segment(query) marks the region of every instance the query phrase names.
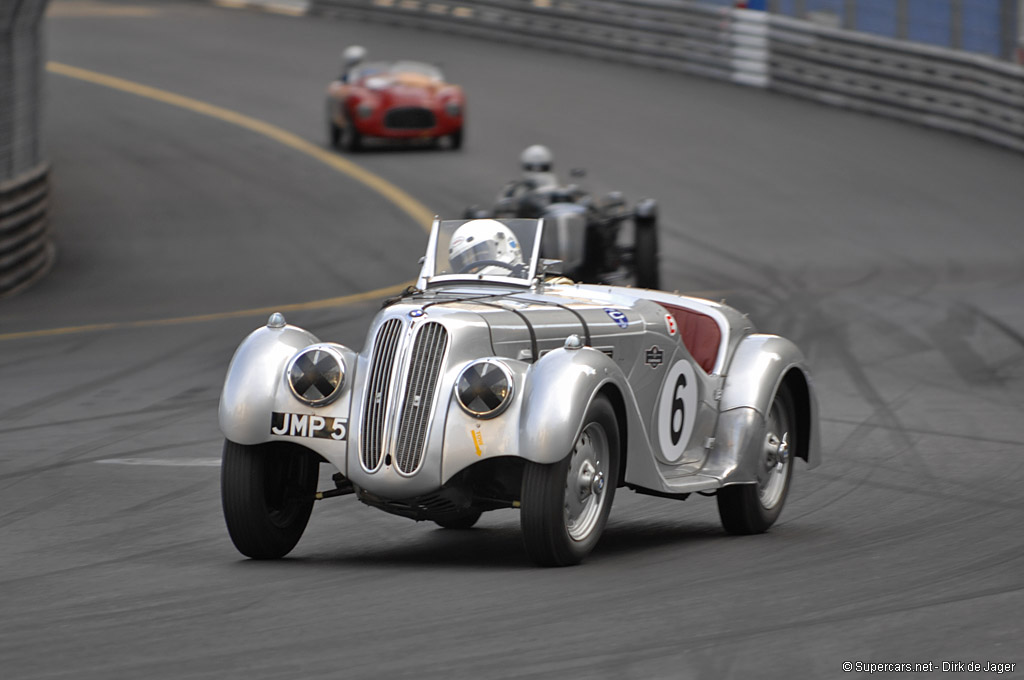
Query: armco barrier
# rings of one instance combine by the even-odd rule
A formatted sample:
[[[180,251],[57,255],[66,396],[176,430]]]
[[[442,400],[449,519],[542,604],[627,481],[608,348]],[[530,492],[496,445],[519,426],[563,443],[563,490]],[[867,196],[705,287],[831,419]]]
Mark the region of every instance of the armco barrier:
[[[338,0],[311,0],[309,13],[334,18],[368,20],[440,30],[706,76],[769,89],[829,104],[891,117],[966,134],[1024,152],[1024,67],[979,55],[822,26],[815,23],[752,10],[710,6],[682,0]]]
[[[54,249],[49,235],[48,212],[48,167],[41,166],[10,181],[0,183],[0,295],[11,292],[45,273],[53,261]]]
[[[772,16],[769,41],[771,89],[835,105],[901,119],[923,125],[941,128],[973,136],[1020,151],[1024,151],[1024,68],[982,56],[818,26],[802,21]]]
[[[44,62],[41,27],[47,0],[0,0],[0,296],[11,293],[42,275],[53,261],[54,249],[49,235],[48,220],[49,169],[43,158],[41,138],[42,66]]]

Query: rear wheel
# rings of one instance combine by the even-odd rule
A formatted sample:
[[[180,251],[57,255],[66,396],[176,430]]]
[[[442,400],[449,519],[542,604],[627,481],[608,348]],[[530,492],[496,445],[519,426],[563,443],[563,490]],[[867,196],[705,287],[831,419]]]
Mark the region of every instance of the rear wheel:
[[[282,557],[293,549],[302,535],[310,517],[316,491],[319,461],[315,454],[296,446],[278,442],[249,446],[226,441],[224,446],[221,475],[222,506],[228,530],[234,544],[241,553],[253,559],[273,559]]]
[[[577,564],[593,550],[604,530],[613,500],[618,478],[619,458],[619,430],[613,408],[605,397],[597,396],[588,409],[580,435],[572,449],[560,462],[547,465],[527,462],[522,481],[521,522],[526,550],[532,559],[541,566],[565,566]]]
[[[766,420],[766,434],[758,465],[757,483],[730,486],[720,489],[717,494],[719,512],[722,523],[727,532],[734,534],[753,534],[765,532],[779,517],[788,494],[793,470],[793,454],[799,441],[794,403],[787,386],[783,384],[779,388],[774,398]]]
[[[634,263],[636,285],[641,288],[660,289],[660,282],[657,229],[655,224],[636,225],[635,236]]]

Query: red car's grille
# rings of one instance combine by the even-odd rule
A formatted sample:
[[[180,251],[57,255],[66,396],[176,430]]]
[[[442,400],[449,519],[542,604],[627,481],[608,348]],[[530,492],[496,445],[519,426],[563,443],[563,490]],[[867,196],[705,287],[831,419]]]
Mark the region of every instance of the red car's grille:
[[[389,128],[394,129],[428,129],[434,127],[436,123],[435,115],[431,110],[420,107],[402,107],[392,109],[386,112],[384,119],[384,125]]]

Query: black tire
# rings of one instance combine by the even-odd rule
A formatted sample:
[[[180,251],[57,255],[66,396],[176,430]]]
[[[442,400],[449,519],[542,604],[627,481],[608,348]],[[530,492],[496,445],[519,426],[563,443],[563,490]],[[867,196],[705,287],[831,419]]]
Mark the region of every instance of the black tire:
[[[329,143],[331,148],[338,148],[341,140],[341,129],[332,121],[328,121],[328,131]]]
[[[481,517],[482,511],[471,508],[457,514],[434,520],[437,525],[445,529],[458,530],[467,530],[473,527]]]
[[[797,429],[797,421],[794,401],[787,387],[784,383],[779,388],[773,400],[766,422],[766,439],[763,456],[759,461],[759,483],[728,486],[718,490],[717,497],[719,513],[723,526],[728,533],[740,535],[763,533],[771,527],[781,514],[790,487],[794,464],[793,460],[801,434]],[[784,459],[784,469],[778,469],[779,462],[769,469],[769,448],[774,448],[767,439],[773,434],[780,440],[784,439],[788,444]]]
[[[310,516],[316,491],[319,460],[317,456],[297,446],[278,442],[249,446],[226,441],[224,446],[221,473],[222,508],[230,536],[235,546],[242,554],[254,559],[276,559],[288,554],[301,538]]]
[[[355,126],[351,120],[346,120],[346,126],[340,130],[340,145],[345,151],[352,152],[357,152],[362,150],[363,146],[363,137]]]
[[[449,136],[450,150],[458,150],[462,148],[463,142],[463,129],[461,128]]]
[[[658,244],[658,237],[656,223],[636,225],[635,234],[634,261],[636,286],[641,288],[660,289],[660,274]]]
[[[568,566],[580,563],[596,546],[605,527],[613,500],[619,472],[619,429],[613,408],[605,397],[597,396],[587,410],[580,436],[570,452],[559,462],[547,465],[527,462],[523,475],[521,501],[521,525],[526,550],[531,559],[540,566]],[[575,479],[582,479],[583,465],[588,459],[594,471],[601,470],[604,483],[599,493],[584,492],[580,486],[573,491],[569,482],[571,474]],[[578,504],[584,506],[575,521],[570,521],[571,508]],[[597,453],[602,439],[607,455]]]

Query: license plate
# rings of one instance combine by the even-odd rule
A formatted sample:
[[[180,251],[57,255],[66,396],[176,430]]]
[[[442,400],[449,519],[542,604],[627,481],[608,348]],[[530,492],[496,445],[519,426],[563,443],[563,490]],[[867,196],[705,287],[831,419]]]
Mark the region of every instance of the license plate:
[[[314,415],[272,412],[270,434],[281,436],[292,436],[329,439],[337,441],[347,440],[347,419]]]

